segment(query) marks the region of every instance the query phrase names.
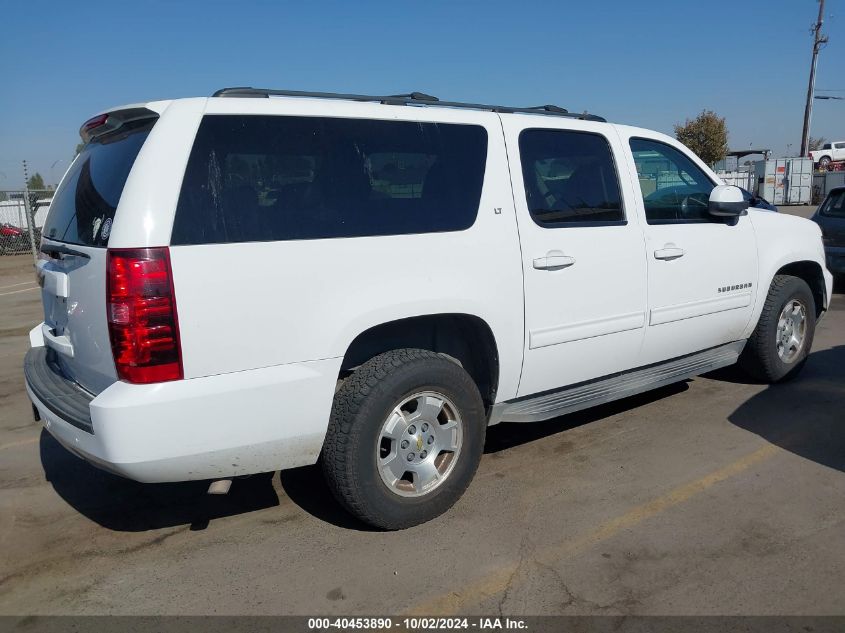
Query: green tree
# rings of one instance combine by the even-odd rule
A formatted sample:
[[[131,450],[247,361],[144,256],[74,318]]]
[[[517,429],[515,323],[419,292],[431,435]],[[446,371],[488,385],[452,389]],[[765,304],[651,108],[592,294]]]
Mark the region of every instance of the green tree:
[[[76,145],[74,157],[79,154],[81,153],[85,146],[85,142],[81,142]]]
[[[808,150],[813,151],[820,150],[827,141],[825,137],[814,137],[810,136],[808,144]]]
[[[686,120],[684,124],[675,124],[674,129],[676,138],[699,156],[706,164],[711,165],[725,158],[728,151],[728,145],[727,140],[728,136],[726,123],[724,118],[709,110],[703,110],[696,118]]]
[[[43,179],[39,172],[34,173],[27,181],[27,188],[30,190],[41,190],[46,189]]]

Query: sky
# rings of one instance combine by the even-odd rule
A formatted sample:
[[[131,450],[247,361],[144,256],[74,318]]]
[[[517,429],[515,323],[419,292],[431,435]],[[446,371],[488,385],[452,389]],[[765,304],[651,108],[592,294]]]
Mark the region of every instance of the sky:
[[[0,0],[0,23],[5,23],[0,41],[0,190],[23,186],[22,159],[48,183],[57,183],[73,158],[80,124],[95,113],[113,105],[190,96],[205,96],[224,86],[249,86],[321,91],[389,94],[419,91],[450,100],[517,105],[556,104],[574,111],[588,110],[615,122],[641,126],[672,134],[673,126],[709,108],[727,119],[730,149],[772,148],[777,156],[798,153],[812,44],[810,29],[819,12],[816,0],[602,1],[441,1],[334,2],[230,0],[117,2]],[[824,30],[831,40],[819,56],[816,93],[845,96],[845,0],[827,0]],[[845,141],[845,100],[815,101],[811,135]]]

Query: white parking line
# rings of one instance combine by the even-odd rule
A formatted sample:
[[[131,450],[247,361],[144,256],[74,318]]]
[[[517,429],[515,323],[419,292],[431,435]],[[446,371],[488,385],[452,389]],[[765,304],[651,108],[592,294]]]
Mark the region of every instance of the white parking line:
[[[9,292],[1,293],[0,292],[0,296],[5,296],[33,290],[38,290],[39,288],[38,286],[34,286],[36,287],[22,289]]]
[[[24,282],[23,282],[12,284],[5,286],[0,286],[0,291],[5,290],[19,286],[30,284],[33,282],[31,281],[26,281]]]

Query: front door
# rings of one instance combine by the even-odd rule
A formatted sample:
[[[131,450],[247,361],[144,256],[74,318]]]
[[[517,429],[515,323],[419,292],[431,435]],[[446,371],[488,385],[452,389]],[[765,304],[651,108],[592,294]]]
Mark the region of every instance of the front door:
[[[685,355],[739,339],[751,316],[758,288],[756,240],[750,217],[744,216],[727,220],[711,216],[707,209],[710,192],[716,183],[682,146],[646,138],[628,137],[623,134],[623,141],[629,144],[640,187],[639,201],[645,218],[645,254],[648,265],[648,325],[638,365],[645,365]]]
[[[524,362],[519,391],[520,396],[543,392],[633,368],[644,335],[646,303],[646,268],[642,234],[633,205],[635,193],[630,178],[621,177],[617,168],[623,148],[609,124],[551,118],[542,128],[528,128],[516,117],[506,117],[504,123],[522,251],[524,277],[526,337]]]

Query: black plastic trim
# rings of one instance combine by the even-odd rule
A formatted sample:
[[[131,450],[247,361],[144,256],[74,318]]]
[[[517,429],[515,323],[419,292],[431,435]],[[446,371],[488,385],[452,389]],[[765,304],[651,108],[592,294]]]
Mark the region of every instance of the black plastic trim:
[[[63,255],[68,255],[80,257],[87,259],[90,259],[90,255],[78,250],[70,248],[62,244],[54,245],[44,243],[41,247],[40,251],[48,256],[55,257]]]
[[[607,121],[602,117],[587,113],[573,113],[561,107],[549,104],[540,106],[518,107],[471,103],[443,101],[433,96],[418,92],[395,95],[368,95],[341,93],[299,91],[241,87],[219,89],[211,97],[267,98],[271,96],[335,99],[369,102],[377,102],[390,105],[426,105],[443,107],[493,111],[499,113],[525,113],[538,114],[601,122]]]
[[[560,222],[541,224],[535,220],[535,222],[540,228],[553,230],[584,227],[582,228],[602,227],[625,226],[629,224],[627,219],[621,220],[595,221],[586,221]]]
[[[51,358],[52,352],[43,346],[29,349],[24,360],[24,371],[27,384],[39,401],[44,406],[64,421],[87,433],[94,434],[90,411],[90,403],[95,397],[63,375],[58,366]]]
[[[710,214],[716,217],[722,218],[737,217],[746,214],[749,203],[743,199],[742,201],[728,202],[723,202],[709,201],[708,206],[708,210]]]

